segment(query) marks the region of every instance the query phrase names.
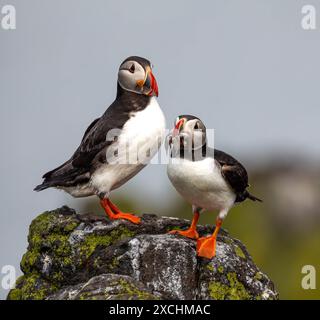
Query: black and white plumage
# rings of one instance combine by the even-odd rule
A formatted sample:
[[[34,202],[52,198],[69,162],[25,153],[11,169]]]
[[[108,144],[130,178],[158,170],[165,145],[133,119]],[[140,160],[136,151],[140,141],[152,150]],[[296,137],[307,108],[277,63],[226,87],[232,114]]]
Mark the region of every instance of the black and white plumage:
[[[51,187],[62,189],[75,197],[84,197],[97,194],[102,200],[103,207],[113,208],[108,217],[117,218],[128,218],[120,214],[115,217],[111,214],[122,213],[109,201],[109,195],[111,191],[119,187],[139,172],[155,154],[160,146],[164,136],[165,126],[165,119],[162,111],[157,103],[158,89],[157,83],[152,73],[150,62],[144,58],[133,56],[126,59],[119,68],[117,90],[117,95],[115,100],[100,118],[93,121],[86,131],[79,146],[70,159],[57,168],[45,174],[43,183],[34,189],[38,191]],[[129,158],[133,153],[133,157],[139,157],[136,162]],[[139,222],[135,218],[133,222]]]
[[[207,147],[206,129],[201,120],[196,117],[188,115],[184,115],[178,117],[175,123],[175,128],[173,134],[170,138],[171,152],[172,161],[168,164],[167,170],[168,176],[174,187],[182,196],[186,200],[192,205],[195,216],[191,229],[177,233],[194,238],[199,238],[195,228],[199,213],[204,210],[213,211],[218,211],[218,218],[217,220],[219,227],[229,211],[235,204],[248,199],[262,201],[248,192],[248,176],[245,168],[233,157],[222,151]],[[215,251],[210,251],[209,247],[201,253],[201,243],[207,239],[198,240],[198,254],[209,258],[214,256]]]

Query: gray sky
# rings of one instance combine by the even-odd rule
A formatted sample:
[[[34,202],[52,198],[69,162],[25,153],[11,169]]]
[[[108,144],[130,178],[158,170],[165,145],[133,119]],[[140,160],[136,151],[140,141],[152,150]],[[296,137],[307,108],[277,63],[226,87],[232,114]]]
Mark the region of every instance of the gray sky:
[[[87,200],[76,200],[56,190],[34,193],[32,188],[41,182],[41,175],[65,161],[75,150],[88,124],[103,113],[115,97],[117,69],[122,60],[130,55],[140,55],[150,59],[155,66],[154,72],[159,84],[159,102],[166,116],[169,128],[177,114],[190,113],[199,116],[209,128],[215,128],[215,144],[246,162],[252,157],[264,158],[276,153],[305,154],[316,162],[320,159],[319,129],[320,107],[319,73],[320,30],[306,31],[301,28],[301,8],[303,4],[315,4],[320,24],[320,1],[267,0],[261,1],[184,1],[95,1],[57,0],[53,1],[33,0],[24,1],[0,0],[0,6],[13,3],[17,11],[17,29],[13,31],[0,30],[0,133],[2,156],[0,161],[1,179],[0,267],[7,264],[18,265],[26,246],[27,227],[34,216],[47,209],[53,209],[64,204],[77,208]],[[132,180],[117,194],[132,194],[136,189],[137,207],[142,211],[163,212],[163,197],[170,199],[178,197],[168,182],[165,166],[152,165]],[[153,204],[144,204],[142,200],[147,196]],[[0,298],[6,295],[0,288]]]

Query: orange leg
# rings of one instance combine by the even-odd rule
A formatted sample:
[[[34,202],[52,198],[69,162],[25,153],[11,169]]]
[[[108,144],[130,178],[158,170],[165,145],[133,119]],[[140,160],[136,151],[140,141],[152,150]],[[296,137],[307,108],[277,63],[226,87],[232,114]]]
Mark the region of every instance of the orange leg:
[[[208,237],[203,237],[198,239],[197,242],[197,255],[201,257],[204,257],[210,259],[214,257],[215,256],[216,246],[216,242],[217,236],[222,224],[222,220],[218,218],[217,218],[216,222],[216,226],[214,231],[212,235]]]
[[[173,234],[177,234],[193,239],[198,239],[199,237],[198,233],[196,229],[197,224],[200,215],[199,212],[195,212],[194,215],[191,225],[188,229],[184,231],[180,230],[173,230],[168,233]]]
[[[114,219],[123,219],[131,221],[132,223],[139,224],[141,220],[141,218],[129,213],[124,213],[119,209],[108,199],[102,199],[100,202],[101,205],[104,209],[109,218],[113,220]]]

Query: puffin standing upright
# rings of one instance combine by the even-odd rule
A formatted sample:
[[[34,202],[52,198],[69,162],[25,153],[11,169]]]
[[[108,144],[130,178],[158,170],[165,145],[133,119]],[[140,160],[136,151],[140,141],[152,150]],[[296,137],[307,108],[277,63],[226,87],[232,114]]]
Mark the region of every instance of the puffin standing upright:
[[[192,205],[194,215],[190,228],[184,231],[174,230],[169,233],[178,234],[197,240],[197,252],[198,256],[205,257],[210,259],[215,256],[216,240],[218,233],[223,221],[227,215],[229,210],[236,204],[248,199],[255,201],[262,201],[247,191],[248,183],[248,176],[246,170],[236,159],[224,152],[207,147],[206,128],[200,119],[191,115],[180,115],[175,122],[175,127],[172,134],[169,139],[171,158],[167,168],[168,177],[177,191]],[[202,210],[214,210],[219,212],[217,217],[215,230],[211,236],[199,238],[196,228],[199,217]]]
[[[158,90],[157,82],[152,72],[150,62],[142,57],[132,56],[123,61],[119,68],[116,99],[100,118],[93,121],[85,132],[80,145],[69,160],[57,168],[45,174],[43,183],[33,190],[40,191],[50,187],[61,189],[76,197],[85,197],[93,195],[97,195],[103,208],[110,219],[125,219],[135,223],[140,223],[140,218],[132,214],[123,212],[114,205],[109,198],[111,191],[121,186],[135,175],[148,163],[158,150],[164,138],[165,126],[165,118],[157,102]]]

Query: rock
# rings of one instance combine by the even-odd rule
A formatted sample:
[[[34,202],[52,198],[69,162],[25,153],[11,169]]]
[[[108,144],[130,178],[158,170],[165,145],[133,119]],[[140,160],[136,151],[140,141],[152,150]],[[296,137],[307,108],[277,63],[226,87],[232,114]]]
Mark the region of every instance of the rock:
[[[159,294],[154,294],[140,282],[135,280],[131,277],[123,275],[111,274],[104,274],[93,277],[86,282],[78,285],[70,286],[65,287],[54,294],[49,296],[47,300],[107,300],[142,300],[140,299],[151,300],[160,299],[161,295]]]
[[[243,244],[238,240],[234,239],[224,230],[220,231],[217,243],[217,256],[211,260],[196,257],[196,241],[179,236],[166,234],[168,231],[177,228],[186,228],[190,221],[147,214],[142,215],[142,222],[139,226],[123,220],[110,221],[106,217],[90,215],[79,215],[73,210],[65,206],[59,209],[41,214],[31,222],[28,239],[28,249],[21,260],[21,268],[24,274],[17,280],[16,287],[10,291],[7,300],[52,299],[59,300],[92,299],[214,299],[277,299],[278,295],[271,280],[255,265]],[[199,235],[210,234],[213,230],[208,226],[198,226]]]

